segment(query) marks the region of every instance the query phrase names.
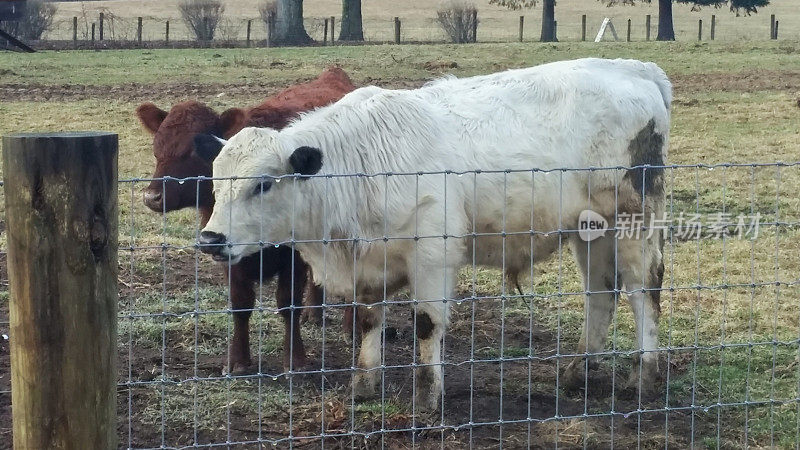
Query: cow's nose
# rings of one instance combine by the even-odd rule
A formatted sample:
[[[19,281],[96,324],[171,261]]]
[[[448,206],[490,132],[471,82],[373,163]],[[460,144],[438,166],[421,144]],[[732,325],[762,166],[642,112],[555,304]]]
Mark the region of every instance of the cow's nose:
[[[158,212],[162,211],[163,206],[162,203],[162,194],[160,191],[156,191],[149,189],[145,189],[143,192],[143,201],[146,206],[151,209]]]
[[[199,238],[199,242],[201,251],[208,254],[215,255],[220,254],[224,245],[226,242],[226,236],[223,234],[210,231],[201,231]]]

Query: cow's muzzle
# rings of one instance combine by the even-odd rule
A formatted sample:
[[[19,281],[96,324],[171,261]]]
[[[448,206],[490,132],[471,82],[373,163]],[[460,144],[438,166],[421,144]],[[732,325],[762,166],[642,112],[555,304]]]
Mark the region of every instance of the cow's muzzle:
[[[229,256],[225,250],[227,246],[227,237],[223,234],[210,231],[203,231],[200,233],[199,240],[200,250],[204,253],[211,255],[215,261],[226,261]]]

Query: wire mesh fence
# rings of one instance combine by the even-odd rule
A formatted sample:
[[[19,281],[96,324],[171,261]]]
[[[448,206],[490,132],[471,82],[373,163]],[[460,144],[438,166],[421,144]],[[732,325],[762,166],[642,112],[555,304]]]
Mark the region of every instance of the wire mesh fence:
[[[100,44],[103,40],[107,44],[138,43],[138,17],[114,14],[110,10],[104,13],[102,37],[99,16],[93,12],[71,17],[58,17],[44,35],[40,44],[63,42],[70,43],[75,38],[78,42]],[[723,41],[768,40],[771,35],[769,17],[740,18],[725,14],[698,13],[696,19],[674,21],[676,40],[698,40],[699,20],[703,22],[702,40],[710,40],[712,15],[714,15],[714,39]],[[179,46],[194,42],[198,39],[179,17],[142,16],[141,41],[157,46]],[[263,45],[267,39],[267,26],[261,18],[229,17],[223,16],[216,28],[213,41],[207,44],[235,46],[245,45],[249,25],[251,45]],[[620,39],[624,41],[627,35],[627,20],[631,21],[631,40],[641,42],[647,39],[646,14],[619,14],[614,9],[614,14],[591,11],[586,14],[586,40],[593,40],[606,17],[611,17]],[[399,17],[401,43],[442,43],[450,41],[434,18],[416,17]],[[519,38],[519,17],[515,15],[483,17],[479,16],[477,42],[517,42]],[[395,42],[395,22],[393,18],[367,18],[363,20],[364,41],[368,43]],[[562,41],[580,41],[583,35],[582,15],[578,14],[557,16],[557,38]],[[325,24],[329,17],[305,17],[304,22],[306,31],[313,40],[319,43],[330,42],[330,33],[338,40],[340,17],[334,17],[333,29],[325,35]],[[523,40],[527,42],[539,41],[542,15],[526,14],[523,26]],[[794,22],[794,17],[782,18],[779,35],[781,39],[800,39],[800,30]],[[650,40],[654,40],[658,32],[657,16],[651,16]]]
[[[496,230],[424,234],[411,225],[407,234],[295,237],[290,241],[230,242],[231,247],[263,248],[254,258],[238,262],[254,271],[241,274],[231,262],[213,263],[199,245],[202,215],[191,210],[163,215],[141,212],[141,190],[150,179],[127,179],[120,182],[119,446],[141,448],[300,446],[547,447],[647,446],[792,447],[800,443],[800,322],[797,249],[800,209],[792,189],[800,164],[665,165],[665,215],[647,220],[615,205],[610,215],[601,212],[599,201],[580,205],[585,220],[552,228],[510,222]],[[562,180],[571,173],[598,179],[620,167],[553,170],[348,174],[320,177],[316,182],[378,189],[400,176],[419,186],[433,181],[454,192],[461,188],[477,199],[484,180],[501,178],[505,187],[497,214],[509,218],[512,206],[553,197],[551,180]],[[393,274],[392,247],[409,246],[417,259],[427,242],[464,243],[469,255],[460,265],[452,291],[437,299],[424,298],[415,282],[399,283]],[[617,260],[594,262],[606,242],[616,249],[626,240],[640,241],[655,233],[663,233],[663,285],[632,289],[621,281]],[[452,309],[441,352],[443,391],[433,412],[423,414],[415,392],[421,371],[430,364],[421,359],[426,305],[444,302]],[[320,305],[315,304],[298,261],[306,246],[330,248],[331,261],[316,269],[315,280],[328,280],[359,266],[349,295],[331,295],[323,283]],[[658,345],[642,351],[630,302],[637,294],[661,293]],[[611,301],[607,342],[592,350],[578,346],[584,323],[604,329],[596,307]],[[651,354],[658,358],[658,376],[647,396],[637,382],[646,375],[635,363]],[[501,266],[487,269],[474,254],[485,242],[501,253]],[[612,274],[598,286],[581,280],[581,255],[588,258],[587,274]],[[569,188],[558,182],[556,215],[570,205]],[[208,178],[165,179],[156,182],[199,188]],[[383,283],[378,292],[361,291],[359,276],[379,278]],[[366,374],[377,384],[370,396],[350,383]],[[530,181],[531,190],[523,195],[506,187],[523,178]],[[525,267],[516,267],[513,255],[523,247],[531,248]],[[347,247],[353,259],[345,261],[333,258],[335,246]],[[319,322],[300,322],[293,317],[316,309]],[[272,270],[275,259],[288,257],[288,273]],[[389,256],[362,260],[364,246]],[[8,379],[1,377],[3,404],[10,404]],[[289,177],[258,179],[295,185],[304,181]],[[242,287],[252,287],[251,304],[242,306]],[[539,246],[543,241],[553,244],[551,256]],[[577,378],[570,378],[567,368],[575,361]],[[507,276],[512,267],[519,269],[518,277]],[[419,279],[438,275],[429,269]]]
[[[118,427],[121,448],[352,446],[421,447],[675,447],[797,447],[800,439],[800,267],[798,256],[800,209],[794,187],[800,163],[664,165],[666,185],[664,215],[646,218],[614,205],[611,214],[601,214],[600,203],[587,202],[579,223],[541,228],[534,216],[525,224],[504,222],[512,206],[554,197],[551,182],[571,173],[598,179],[621,168],[321,175],[316,182],[377,189],[401,176],[418,186],[434,180],[448,190],[463,189],[477,201],[484,180],[501,177],[504,186],[499,204],[504,226],[495,230],[423,234],[413,223],[403,235],[320,236],[286,241],[230,242],[231,246],[261,247],[255,257],[237,263],[250,269],[241,273],[230,260],[216,263],[201,252],[202,214],[191,210],[161,215],[142,211],[141,192],[151,179],[120,180],[120,264]],[[468,256],[460,265],[453,289],[434,301],[418,295],[416,283],[396,282],[390,248],[408,245],[418,259],[419,245],[425,242],[465,243]],[[444,301],[451,311],[441,350],[443,391],[433,412],[421,414],[414,373],[429,366],[420,359],[425,305]],[[305,246],[350,248],[351,261],[333,260],[316,269],[315,280],[325,280],[352,269],[384,281],[379,292],[361,292],[358,275],[353,275],[351,295],[330,295],[323,283],[319,305],[298,262]],[[633,289],[620,280],[618,243],[663,233],[663,284]],[[657,346],[642,351],[630,302],[637,293],[661,293]],[[0,404],[10,412],[7,307],[0,308],[1,346]],[[658,358],[658,376],[647,396],[639,382],[647,375],[635,363],[650,354]],[[474,255],[484,240],[500,253],[501,266],[487,269]],[[579,345],[582,327],[599,327],[605,343],[592,350]],[[157,179],[158,183],[186,186],[198,193],[209,178]],[[375,390],[365,398],[350,382],[364,374],[374,374]],[[555,215],[570,205],[569,188],[559,181]],[[581,258],[589,261],[585,274],[611,274],[598,285],[581,279]],[[531,248],[524,267],[516,267],[512,255],[522,247]],[[612,260],[597,262],[590,255],[603,253],[603,241],[613,246]],[[595,306],[610,301],[607,333]],[[530,191],[521,194],[507,187],[520,179],[530,180]],[[361,261],[363,247],[377,248],[382,258]],[[306,181],[288,176],[257,180],[293,184]],[[275,271],[271,258],[282,258],[289,271]],[[553,242],[552,253],[541,249],[540,242]],[[313,310],[307,323],[294,318]],[[300,204],[287,214],[302,216]],[[406,193],[419,204],[419,191]],[[2,293],[8,300],[5,270]],[[578,378],[567,376],[572,363]],[[242,295],[253,302],[243,307]]]

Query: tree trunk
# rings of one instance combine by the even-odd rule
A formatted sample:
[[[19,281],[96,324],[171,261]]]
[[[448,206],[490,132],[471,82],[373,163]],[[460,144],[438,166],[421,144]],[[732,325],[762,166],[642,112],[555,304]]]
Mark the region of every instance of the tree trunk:
[[[280,45],[306,45],[313,41],[304,28],[303,19],[303,4],[302,0],[278,0],[276,16],[275,31],[273,39],[273,43]]]
[[[363,41],[362,13],[361,12],[361,0],[342,0],[342,13],[340,34],[338,39],[341,41]]]
[[[657,39],[659,41],[674,41],[675,39],[673,24],[672,7],[672,0],[659,0],[659,21]]]
[[[555,28],[554,24],[555,20],[554,15],[555,0],[543,0],[543,6],[542,27],[540,41],[545,42],[553,42],[556,40],[555,35]]]

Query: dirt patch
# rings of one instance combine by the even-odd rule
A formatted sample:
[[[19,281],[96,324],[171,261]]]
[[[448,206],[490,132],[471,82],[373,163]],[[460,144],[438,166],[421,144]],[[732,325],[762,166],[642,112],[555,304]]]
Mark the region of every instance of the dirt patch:
[[[110,86],[65,84],[61,85],[51,85],[31,83],[0,84],[0,101],[32,101],[37,102],[94,99],[114,99],[128,101],[200,99],[221,96],[244,98],[262,98],[273,94],[286,87],[287,83],[213,83],[209,84],[185,82],[179,83],[154,83],[146,84],[130,83]],[[676,92],[683,94],[718,91],[753,92],[766,90],[795,92],[800,91],[800,71],[749,71],[738,73],[713,73],[682,75],[676,75],[671,77]],[[389,88],[414,88],[423,85],[427,80],[387,79],[368,79],[358,80],[361,85],[376,85]],[[429,64],[437,63],[437,70],[454,62],[441,63],[437,61]]]

